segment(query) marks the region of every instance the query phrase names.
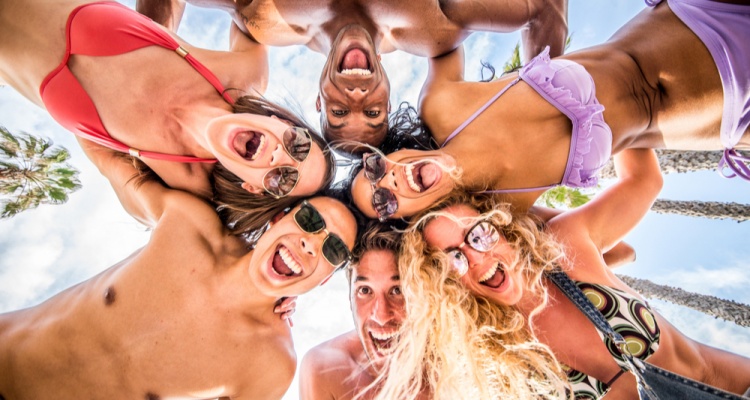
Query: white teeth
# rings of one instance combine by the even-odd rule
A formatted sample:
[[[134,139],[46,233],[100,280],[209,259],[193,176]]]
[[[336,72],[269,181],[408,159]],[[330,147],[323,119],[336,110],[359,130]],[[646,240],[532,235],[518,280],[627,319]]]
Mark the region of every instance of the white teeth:
[[[378,341],[389,341],[398,335],[398,331],[397,330],[389,332],[380,332],[368,331],[374,340],[373,343],[378,352],[385,356],[392,354],[395,350],[395,345],[389,343],[389,346],[383,348]]]
[[[265,135],[262,135],[261,133],[261,137],[257,148],[255,153],[251,156],[251,160],[255,160],[261,152],[262,149],[264,148],[266,140]]]
[[[484,275],[479,278],[479,283],[484,282],[490,279],[495,274],[499,267],[499,263],[495,263]]]
[[[292,256],[288,249],[282,247],[279,251],[280,256],[286,265],[292,270],[294,274],[298,274],[302,272],[302,268],[296,261]]]
[[[373,338],[380,340],[388,340],[396,336],[398,332],[399,331],[385,332],[380,332],[370,331],[370,335],[371,334]]]
[[[417,184],[415,183],[413,173],[414,168],[414,164],[407,164],[405,168],[405,172],[407,180],[407,182],[410,188],[416,192],[419,193],[421,192],[421,187]]]
[[[371,70],[359,68],[355,68],[353,69],[344,69],[340,72],[345,75],[353,75],[368,76],[372,74]]]

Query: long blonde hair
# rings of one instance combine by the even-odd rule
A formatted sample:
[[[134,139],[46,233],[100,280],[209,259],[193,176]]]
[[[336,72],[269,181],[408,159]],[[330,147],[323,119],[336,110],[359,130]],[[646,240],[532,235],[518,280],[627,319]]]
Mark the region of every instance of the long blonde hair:
[[[544,271],[553,268],[555,262],[563,257],[560,247],[537,227],[530,217],[512,217],[507,207],[494,204],[491,199],[472,196],[462,191],[456,191],[433,207],[417,215],[405,233],[399,263],[401,286],[406,302],[407,317],[402,325],[398,344],[379,379],[373,385],[379,388],[377,399],[414,399],[424,395],[436,399],[489,399],[500,398],[519,399],[566,398],[567,380],[550,349],[536,340],[528,324],[529,318],[514,307],[498,305],[467,290],[453,271],[446,255],[438,249],[430,248],[423,239],[423,230],[427,223],[438,216],[452,217],[443,211],[448,206],[462,204],[472,206],[482,214],[478,219],[489,220],[500,229],[517,255],[509,267],[521,270],[526,279],[525,292],[545,300],[533,312],[538,312],[546,303],[546,289],[541,278]]]

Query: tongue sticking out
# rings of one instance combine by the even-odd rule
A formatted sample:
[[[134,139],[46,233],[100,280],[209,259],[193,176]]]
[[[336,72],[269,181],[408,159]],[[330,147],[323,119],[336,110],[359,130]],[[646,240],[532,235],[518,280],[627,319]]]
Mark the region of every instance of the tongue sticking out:
[[[432,187],[436,183],[440,176],[441,171],[438,166],[430,162],[428,162],[421,165],[416,171],[419,179],[417,180],[423,191]]]
[[[482,282],[481,284],[495,289],[499,287],[505,281],[505,277],[504,268],[498,267],[495,273],[491,278],[486,281]]]
[[[294,273],[291,268],[289,268],[283,260],[278,250],[274,255],[272,263],[272,267],[277,274],[287,276],[292,276]]]
[[[347,69],[370,69],[368,60],[365,53],[361,50],[356,48],[348,51],[344,56],[344,58],[340,66],[342,70]]]

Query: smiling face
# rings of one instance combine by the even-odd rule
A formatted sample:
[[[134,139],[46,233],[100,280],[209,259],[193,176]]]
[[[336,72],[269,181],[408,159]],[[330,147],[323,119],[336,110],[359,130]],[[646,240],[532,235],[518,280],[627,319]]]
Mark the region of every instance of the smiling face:
[[[504,237],[500,236],[498,243],[489,252],[480,252],[467,245],[462,245],[469,229],[479,220],[480,214],[470,206],[461,204],[448,207],[444,209],[445,214],[453,217],[440,216],[428,222],[423,231],[424,238],[428,245],[439,249],[447,253],[457,249],[467,258],[469,265],[468,270],[461,278],[464,285],[475,294],[488,298],[498,304],[507,305],[515,305],[522,298],[524,281],[520,270],[512,268],[514,255],[514,251],[508,244]],[[456,222],[455,217],[462,223]]]
[[[375,189],[380,188],[388,189],[396,197],[398,204],[397,210],[390,218],[409,217],[430,206],[436,201],[450,192],[454,186],[454,182],[447,169],[454,168],[455,164],[453,158],[439,151],[400,150],[386,156],[386,167],[385,174],[375,185]],[[357,208],[370,218],[379,218],[372,204],[373,188],[371,182],[366,178],[364,168],[354,178],[352,184],[352,198]]]
[[[388,79],[381,65],[372,39],[365,29],[357,25],[349,25],[341,30],[333,44],[320,78],[320,92],[316,105],[321,114],[321,126],[326,140],[351,140],[377,146],[382,143],[387,132],[390,88]]]
[[[395,254],[389,250],[368,250],[361,258],[359,263],[353,267],[350,284],[350,301],[356,329],[365,352],[373,367],[377,370],[381,368],[395,347],[399,328],[404,318],[405,312],[404,298],[401,292],[399,273]]]
[[[322,230],[316,233],[309,233],[302,230],[294,220],[294,213],[301,208],[297,206],[270,227],[259,239],[250,260],[249,274],[251,279],[262,293],[276,297],[300,295],[319,285],[332,275],[336,268],[324,258],[322,247],[327,234]],[[342,203],[328,197],[317,197],[308,201],[320,213],[330,234],[334,234],[343,240],[349,250],[353,247],[357,228],[353,215]]]
[[[245,182],[242,187],[253,193],[260,194],[264,192],[263,180],[267,172],[276,167],[293,167],[299,170],[298,184],[288,195],[301,196],[313,194],[322,187],[327,169],[326,159],[320,147],[312,140],[309,154],[304,161],[300,162],[292,158],[283,147],[283,134],[291,125],[286,121],[272,117],[243,113],[241,114],[229,114],[215,118],[208,123],[206,135],[207,146],[221,164]]]

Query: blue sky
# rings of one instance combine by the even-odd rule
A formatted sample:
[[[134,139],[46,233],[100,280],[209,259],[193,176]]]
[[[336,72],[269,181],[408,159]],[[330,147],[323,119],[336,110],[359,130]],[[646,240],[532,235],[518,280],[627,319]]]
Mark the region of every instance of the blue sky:
[[[148,232],[123,212],[107,183],[90,164],[78,148],[71,134],[59,127],[45,112],[24,99],[7,86],[0,89],[0,123],[15,132],[25,131],[47,136],[73,152],[72,163],[81,170],[83,189],[73,195],[67,204],[60,206],[44,206],[9,220],[0,221],[0,313],[38,304],[61,290],[90,277],[121,260],[148,240]],[[626,240],[636,248],[638,258],[635,263],[622,268],[617,272],[750,304],[750,247],[748,243],[750,224],[663,215],[650,213]],[[299,360],[312,346],[353,328],[345,279],[343,273],[326,285],[301,298],[295,316],[294,338]],[[267,96],[273,100],[285,100],[304,112],[307,119],[317,126],[318,116],[313,107],[324,56],[305,49],[292,47],[270,49],[271,74]],[[644,7],[638,0],[571,0],[569,6],[569,25],[572,38],[571,51],[603,42],[625,22]],[[750,330],[662,302],[652,301],[652,305],[674,325],[691,338],[750,357]],[[713,171],[666,176],[662,199],[728,201],[750,204],[750,184],[737,180],[725,180]],[[221,13],[189,7],[178,33],[190,43],[216,49],[227,49],[229,18]],[[393,106],[405,100],[415,104],[426,70],[426,60],[400,53],[383,55],[383,63],[391,79]],[[467,79],[479,79],[480,59],[500,66],[508,57],[521,35],[474,34],[467,41]],[[296,379],[284,399],[298,399]]]

